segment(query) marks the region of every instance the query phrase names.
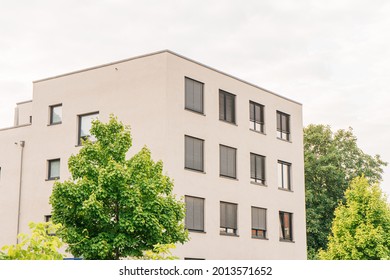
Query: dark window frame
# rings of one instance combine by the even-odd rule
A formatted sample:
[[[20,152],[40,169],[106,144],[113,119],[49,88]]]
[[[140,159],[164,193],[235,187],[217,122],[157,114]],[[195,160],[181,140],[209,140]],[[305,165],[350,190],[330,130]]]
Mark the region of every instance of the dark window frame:
[[[55,125],[62,124],[62,109],[61,110],[61,120],[59,121],[54,122],[53,118],[54,114],[53,116],[54,109],[60,107],[62,108],[62,105],[63,107],[62,103],[58,104],[52,105],[49,106],[49,125]],[[30,122],[31,124],[32,122],[32,117]]]
[[[220,162],[219,175],[222,177],[230,178],[235,179],[237,179],[237,148],[232,147],[225,145],[221,144],[219,145],[220,147]],[[233,150],[234,150],[234,176],[230,176],[229,174],[222,174],[222,163],[221,165],[222,158],[222,154],[221,149],[222,147],[227,148]],[[226,169],[228,169],[227,167]]]
[[[77,139],[78,146],[81,146],[82,144],[82,138],[85,142],[85,140],[91,137],[91,135],[90,134],[85,136],[81,136],[81,130],[82,118],[85,117],[93,115],[95,115],[99,116],[99,111],[96,111],[94,112],[83,114],[78,115],[78,141]]]
[[[185,75],[184,88],[185,86],[184,92],[185,90],[185,109],[196,113],[203,114],[204,114],[204,83],[201,82],[186,76]],[[201,102],[200,107],[201,105],[201,109],[200,111],[195,109],[194,106],[189,106],[189,102],[187,102],[189,97],[190,92],[189,94],[187,91],[187,81],[191,81],[191,82],[199,84],[201,88]],[[192,92],[193,95],[195,95],[195,92]],[[194,96],[193,97],[194,99]]]
[[[220,235],[238,236],[238,204],[224,201],[220,201]],[[227,210],[228,205],[230,206],[234,206],[235,217],[233,217],[233,226],[229,226],[229,220],[227,216],[228,208]],[[224,212],[225,212],[225,217],[222,217],[222,205],[226,205]]]
[[[281,187],[279,184],[279,179],[278,182],[278,187],[279,189],[291,191],[292,189],[292,175],[291,173],[292,165],[291,163],[279,160],[278,161],[277,163],[278,165],[278,178],[280,175],[281,179]],[[287,174],[284,174],[284,170],[285,170],[284,166],[288,167],[287,168]],[[279,165],[281,165],[281,168],[279,168]],[[281,172],[279,172],[280,171],[281,169]]]
[[[251,226],[251,232],[252,238],[263,239],[267,239],[267,233],[268,235],[267,226],[267,209],[265,208],[253,206],[251,206],[251,217],[252,221]],[[262,210],[266,211],[265,212],[265,219],[264,224],[265,224],[264,228],[260,228],[260,226],[256,227],[253,224],[253,209]]]
[[[263,184],[261,185],[265,185],[266,183],[266,157],[258,154],[252,153],[250,153],[250,177],[253,182]],[[264,177],[258,176],[257,164],[257,158],[261,158],[262,164],[261,168],[262,170],[263,171],[259,173],[262,173]],[[254,168],[255,174],[253,177],[252,172],[252,157],[254,157],[254,161],[255,165]]]
[[[204,144],[205,140],[195,137],[189,135],[185,135],[184,152],[184,165],[185,169],[190,170],[202,172],[204,172]],[[194,167],[188,166],[187,165],[187,161],[186,154],[187,156],[186,148],[187,150],[186,142],[187,144],[186,138],[190,138],[196,140],[201,141],[201,146],[202,150],[200,154],[201,154],[201,169],[198,169]]]
[[[59,164],[59,171],[58,173],[60,174],[61,165],[61,161],[60,158],[57,158],[53,159],[47,160],[47,164],[48,168],[47,173],[47,180],[53,180],[60,179],[60,175],[58,176],[52,176],[52,164],[53,162],[57,162],[58,160]]]
[[[205,232],[205,218],[204,220],[205,214],[205,198],[197,197],[195,196],[185,195],[186,214],[185,223],[185,227],[188,231],[193,232]],[[188,225],[187,214],[187,198],[198,200],[201,200],[202,202],[202,209],[203,217],[201,217],[201,228],[193,228],[195,227],[194,224],[192,228],[191,229]],[[193,219],[195,220],[195,216]],[[194,214],[193,214],[194,216],[196,215]]]
[[[236,124],[236,95],[233,94],[223,90],[219,89],[219,119],[222,121],[227,122],[232,124]],[[232,98],[232,108],[233,106],[231,115],[232,113],[231,119],[230,121],[227,115],[227,98]],[[221,108],[221,98],[223,99],[222,104],[223,104],[223,108]]]
[[[293,213],[289,212],[281,211],[279,211],[279,215],[280,233],[280,240],[283,241],[293,241]],[[286,215],[288,218],[288,227],[287,226],[286,228],[285,219]],[[289,229],[288,235],[286,234],[287,232],[287,228]]]
[[[259,132],[264,134],[264,128],[265,124],[264,115],[264,105],[257,103],[253,101],[249,101],[249,115],[250,129],[254,131]],[[260,112],[260,120],[257,120],[257,110],[261,111]],[[257,125],[255,124],[258,124],[260,129],[256,129]],[[251,106],[253,106],[253,112],[252,114]]]
[[[277,138],[283,140],[287,141],[291,141],[291,132],[290,115],[282,112],[281,111],[277,111]],[[283,118],[286,118],[286,127],[284,127],[283,123]]]

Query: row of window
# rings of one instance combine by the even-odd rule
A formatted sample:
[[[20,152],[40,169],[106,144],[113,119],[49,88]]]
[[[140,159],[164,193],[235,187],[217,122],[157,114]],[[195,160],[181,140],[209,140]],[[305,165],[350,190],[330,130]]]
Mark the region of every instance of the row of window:
[[[204,141],[205,140],[185,135],[185,168],[188,169],[204,172]],[[224,145],[220,145],[219,149],[220,155],[220,176],[232,178],[237,178],[236,166],[237,162],[236,157],[237,149]],[[265,156],[252,153],[250,153],[250,176],[252,181],[261,184],[266,184],[266,179]],[[291,190],[291,163],[280,161],[277,162],[278,168],[278,187],[287,190]]]
[[[191,78],[185,77],[185,108],[198,113],[204,114],[204,84]],[[220,89],[219,92],[219,119],[229,123],[236,124],[236,113],[235,109],[236,95],[233,94]],[[264,105],[249,100],[249,125],[250,129],[258,132],[265,133]],[[290,115],[279,111],[276,112],[277,122],[277,137],[281,139],[289,141],[290,139]]]
[[[198,232],[205,232],[204,225],[204,198],[189,196],[185,196],[186,212],[185,225],[188,230]],[[237,216],[237,212],[238,204],[225,202],[220,202],[220,235],[238,235]],[[251,208],[251,234],[252,238],[257,238],[266,239],[268,235],[267,228],[267,209],[253,206]],[[279,211],[279,221],[280,225],[279,230],[281,240],[286,240],[293,241],[292,226],[292,220],[293,214],[288,212]]]
[[[85,114],[81,115],[78,115],[78,145],[81,145],[81,141],[87,139],[88,137],[91,141],[96,140],[90,135],[90,131],[92,124],[93,120],[98,118],[99,112],[94,112],[92,113]],[[50,106],[49,107],[49,125],[57,125],[62,123],[62,104],[58,104]]]

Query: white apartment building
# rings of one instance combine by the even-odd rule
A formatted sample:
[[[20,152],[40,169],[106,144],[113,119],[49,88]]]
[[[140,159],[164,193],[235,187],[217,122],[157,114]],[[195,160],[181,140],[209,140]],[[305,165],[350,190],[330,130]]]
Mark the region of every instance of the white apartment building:
[[[46,221],[51,215],[49,200],[54,180],[66,181],[70,176],[67,166],[68,157],[79,152],[81,137],[88,137],[91,120],[96,117],[105,122],[111,113],[124,123],[131,126],[133,145],[129,152],[129,157],[146,145],[151,149],[153,160],[163,160],[165,172],[174,180],[174,192],[186,202],[187,212],[185,224],[190,233],[190,241],[183,245],[179,244],[173,253],[182,259],[306,259],[306,240],[303,145],[302,105],[296,102],[170,51],[166,50],[48,78],[33,82],[33,100],[18,103],[15,112],[15,123],[13,127],[0,129],[0,245],[15,244],[17,232],[28,232],[28,222]]]

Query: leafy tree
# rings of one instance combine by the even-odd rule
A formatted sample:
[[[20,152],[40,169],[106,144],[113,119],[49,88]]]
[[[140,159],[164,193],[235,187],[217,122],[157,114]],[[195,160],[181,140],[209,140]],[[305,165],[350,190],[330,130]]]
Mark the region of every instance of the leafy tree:
[[[137,259],[146,260],[175,260],[180,259],[177,257],[172,255],[171,251],[169,250],[174,249],[177,247],[173,244],[155,244],[152,250],[148,250],[143,252],[143,256]]]
[[[354,136],[351,127],[347,130],[338,130],[334,134],[329,126],[311,124],[304,129],[304,147],[305,169],[306,205],[307,229],[308,258],[316,258],[317,251],[321,248],[326,248],[327,238],[330,232],[335,209],[340,201],[343,199],[343,195],[351,180],[356,177],[364,174],[369,182],[373,183],[381,180],[382,168],[387,165],[377,154],[373,157],[364,153],[357,145],[357,138]]]
[[[332,233],[329,237],[329,243],[326,251],[320,250],[319,256],[321,259],[338,260],[367,260],[390,259],[390,208],[385,197],[377,184],[370,185],[367,179],[363,177],[358,177],[352,181],[350,186],[345,193],[346,203],[341,203],[336,209],[332,227]]]
[[[57,233],[69,246],[68,250],[75,256],[81,256],[86,259],[115,259],[124,258],[129,256],[140,257],[144,251],[153,249],[155,244],[184,243],[188,238],[188,234],[184,227],[185,208],[183,202],[177,201],[172,193],[173,185],[171,179],[163,174],[163,165],[161,161],[155,163],[151,158],[151,152],[145,147],[130,159],[126,161],[126,154],[132,143],[129,129],[111,115],[109,122],[105,124],[97,120],[92,123],[91,133],[97,139],[94,143],[88,140],[83,142],[83,146],[77,155],[72,155],[68,163],[72,178],[62,183],[55,182],[50,201],[53,207],[52,214],[53,221],[64,225]]]
[[[32,232],[31,237],[27,234],[21,233],[18,236],[20,242],[15,245],[7,245],[1,248],[6,252],[0,252],[0,259],[21,260],[62,260],[64,256],[60,253],[58,251],[63,245],[62,241],[55,235],[50,233],[55,232],[61,225],[55,225],[50,222],[42,223],[36,223],[30,222],[29,226]]]

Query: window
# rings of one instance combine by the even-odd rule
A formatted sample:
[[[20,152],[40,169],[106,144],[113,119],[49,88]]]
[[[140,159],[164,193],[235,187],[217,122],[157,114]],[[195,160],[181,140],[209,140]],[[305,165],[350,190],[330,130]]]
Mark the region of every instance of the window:
[[[220,176],[223,176],[232,178],[236,178],[236,150],[235,148],[227,147],[229,146],[220,145]]]
[[[44,218],[45,222],[50,222],[52,217],[52,215],[45,215]]]
[[[250,112],[250,120],[249,125],[250,129],[263,133],[264,133],[264,106],[260,104],[251,101],[249,102]]]
[[[82,140],[84,140],[84,141],[88,139],[91,141],[95,141],[97,139],[93,136],[91,136],[90,131],[92,125],[92,121],[98,118],[99,112],[94,112],[96,113],[92,113],[83,115],[79,115],[79,122],[78,141],[78,145],[82,145]]]
[[[57,104],[59,105],[54,105],[50,106],[50,125],[58,124],[62,123],[62,104]]]
[[[189,78],[185,77],[185,108],[196,112],[203,113],[203,83],[197,81]]]
[[[278,187],[281,189],[287,190],[291,190],[291,164],[286,162],[280,161],[278,161]]]
[[[52,160],[48,160],[48,180],[60,179],[60,159],[54,159]]]
[[[289,141],[290,139],[290,115],[277,111],[277,137],[281,139]]]
[[[251,179],[254,182],[265,184],[266,180],[265,171],[265,157],[263,156],[251,153],[250,156]]]
[[[222,234],[233,235],[237,235],[237,204],[224,202],[220,202],[220,233]]]
[[[280,239],[283,240],[288,240],[292,241],[293,240],[292,223],[292,213],[284,212],[279,211],[280,225]]]
[[[204,140],[188,136],[185,136],[185,168],[200,171],[204,171],[203,160],[203,148]]]
[[[229,93],[222,90],[219,90],[219,119],[228,122],[236,124],[235,123],[235,95]]]
[[[266,209],[262,208],[255,207],[251,207],[252,225],[252,237],[255,238],[266,238]]]
[[[197,231],[204,232],[204,199],[202,198],[193,197],[189,196],[185,196],[186,210],[185,224],[187,229],[191,231]]]

